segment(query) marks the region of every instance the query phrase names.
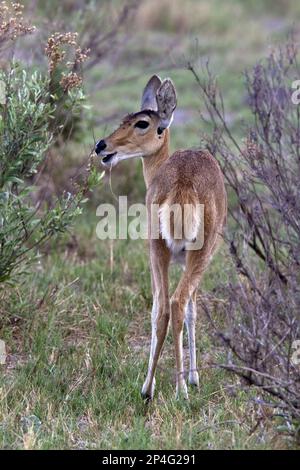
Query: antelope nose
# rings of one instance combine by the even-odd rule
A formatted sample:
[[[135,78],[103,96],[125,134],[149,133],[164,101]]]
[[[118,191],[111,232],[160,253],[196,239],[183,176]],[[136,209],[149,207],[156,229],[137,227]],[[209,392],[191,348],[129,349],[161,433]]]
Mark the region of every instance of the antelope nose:
[[[95,151],[97,155],[106,148],[107,144],[106,146],[105,140],[101,139],[103,140],[98,141],[95,148]]]

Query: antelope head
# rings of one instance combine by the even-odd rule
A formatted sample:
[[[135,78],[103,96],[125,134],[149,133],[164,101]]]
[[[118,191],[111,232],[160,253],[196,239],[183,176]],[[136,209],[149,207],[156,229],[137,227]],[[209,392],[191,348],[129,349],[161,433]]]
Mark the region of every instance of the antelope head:
[[[170,79],[161,80],[157,75],[153,75],[147,84],[143,93],[140,111],[129,115],[124,118],[118,128],[109,136],[97,142],[95,152],[102,157],[102,164],[107,167],[115,166],[119,161],[136,157],[146,157],[154,154],[160,150],[164,143],[164,132],[171,125],[173,118],[173,114],[177,104],[176,93],[173,83]]]

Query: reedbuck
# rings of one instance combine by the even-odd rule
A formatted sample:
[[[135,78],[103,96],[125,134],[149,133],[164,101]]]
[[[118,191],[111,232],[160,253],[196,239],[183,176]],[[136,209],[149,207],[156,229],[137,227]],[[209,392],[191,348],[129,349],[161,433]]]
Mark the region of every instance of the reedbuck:
[[[183,351],[183,325],[186,324],[188,336],[190,358],[189,383],[199,386],[199,376],[197,372],[195,338],[196,306],[196,290],[203,274],[216,250],[226,220],[227,208],[227,198],[222,174],[217,162],[207,150],[189,150],[177,151],[170,157],[169,150],[169,129],[177,102],[175,89],[171,79],[162,80],[155,74],[145,87],[142,98],[141,111],[128,115],[111,135],[97,143],[95,150],[102,158],[102,162],[105,167],[112,167],[122,160],[142,156],[144,178],[147,190],[146,200],[148,219],[151,277],[153,297],[152,320],[152,335],[150,355],[147,377],[142,388],[142,396],[146,399],[153,399],[155,384],[155,372],[167,332],[170,318],[172,326],[177,370],[176,381],[176,394],[188,398],[187,388],[184,376]],[[169,292],[168,270],[171,261],[178,262],[183,265],[184,270],[179,283],[171,299]],[[159,222],[159,237],[152,237],[153,207]],[[203,245],[195,250],[193,244],[202,229]],[[178,228],[184,233],[180,240],[175,233]],[[183,219],[178,208],[186,212],[183,225]]]

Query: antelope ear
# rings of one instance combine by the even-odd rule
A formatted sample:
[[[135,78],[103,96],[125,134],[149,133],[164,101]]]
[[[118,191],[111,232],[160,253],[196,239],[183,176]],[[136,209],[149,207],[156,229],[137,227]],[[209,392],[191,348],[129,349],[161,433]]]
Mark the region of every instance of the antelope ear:
[[[156,75],[153,75],[148,82],[143,92],[141,104],[141,109],[142,111],[148,109],[156,111],[157,109],[156,93],[162,83],[161,79]]]
[[[169,127],[172,121],[174,111],[177,105],[177,100],[176,91],[173,82],[169,79],[165,79],[157,91],[156,95],[157,107],[157,111],[161,120],[161,126],[165,128]]]

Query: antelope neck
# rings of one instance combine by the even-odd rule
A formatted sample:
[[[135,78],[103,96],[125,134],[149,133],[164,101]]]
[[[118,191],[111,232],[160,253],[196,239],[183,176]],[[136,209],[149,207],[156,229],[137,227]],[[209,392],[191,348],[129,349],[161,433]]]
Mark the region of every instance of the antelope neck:
[[[164,141],[162,147],[155,153],[146,157],[142,157],[143,165],[143,171],[146,188],[148,188],[153,180],[156,174],[161,166],[169,157],[169,129],[166,129],[165,132]]]

